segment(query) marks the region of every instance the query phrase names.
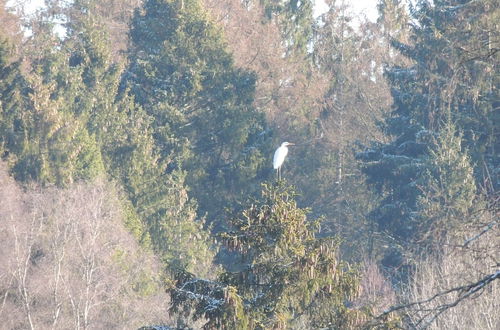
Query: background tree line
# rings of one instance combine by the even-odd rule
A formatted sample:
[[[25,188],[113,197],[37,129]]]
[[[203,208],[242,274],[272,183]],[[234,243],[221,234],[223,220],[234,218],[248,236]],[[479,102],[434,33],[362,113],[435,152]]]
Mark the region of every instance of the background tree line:
[[[470,328],[497,328],[498,260],[499,113],[498,108],[498,10],[495,1],[417,1],[410,6],[399,0],[379,0],[377,23],[354,14],[345,1],[327,1],[329,11],[313,18],[313,1],[186,0],[76,1],[50,1],[29,17],[21,2],[12,8],[0,1],[0,151],[2,159],[2,227],[7,261],[1,274],[3,303],[1,312],[23,327],[95,327],[113,322],[136,326],[155,324],[215,328],[329,327],[334,328],[455,326],[460,313],[476,314],[477,309],[460,295],[469,284],[491,278],[480,292],[483,317],[471,318]],[[270,164],[274,148],[286,140],[296,143],[284,167],[285,182],[276,183]],[[51,285],[38,288],[43,280]]]

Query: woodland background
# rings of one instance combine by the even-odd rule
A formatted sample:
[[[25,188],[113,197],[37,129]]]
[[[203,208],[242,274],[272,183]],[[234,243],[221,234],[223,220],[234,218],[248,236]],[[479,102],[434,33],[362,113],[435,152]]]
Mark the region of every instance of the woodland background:
[[[282,0],[46,0],[44,8],[28,15],[25,2],[0,0],[0,318],[4,329],[65,328],[135,328],[161,325],[176,328],[317,328],[346,329],[371,328],[500,329],[499,210],[500,165],[498,68],[500,11],[498,0],[379,0],[376,23],[353,13],[346,1],[326,1],[330,10],[314,18],[312,1]],[[283,169],[283,180],[278,181],[271,167],[273,151],[284,141],[294,142]]]

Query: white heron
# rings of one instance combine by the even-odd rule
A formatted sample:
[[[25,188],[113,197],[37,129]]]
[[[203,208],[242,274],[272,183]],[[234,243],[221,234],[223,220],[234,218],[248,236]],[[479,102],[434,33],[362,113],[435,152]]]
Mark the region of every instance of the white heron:
[[[279,148],[275,151],[273,159],[273,167],[276,171],[277,169],[278,179],[282,178],[281,177],[281,167],[288,153],[288,149],[287,147],[295,144],[287,142],[283,142]]]

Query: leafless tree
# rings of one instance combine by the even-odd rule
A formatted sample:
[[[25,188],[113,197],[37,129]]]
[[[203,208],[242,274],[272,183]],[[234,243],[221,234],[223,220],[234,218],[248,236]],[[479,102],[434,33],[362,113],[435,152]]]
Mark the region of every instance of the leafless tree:
[[[442,252],[438,254],[427,255],[417,262],[408,287],[403,290],[401,304],[392,307],[379,314],[376,320],[384,319],[387,315],[396,312],[406,317],[407,327],[418,329],[500,329],[500,316],[498,312],[500,305],[498,298],[500,294],[500,233],[498,219],[498,210],[493,204],[477,213],[477,219],[466,227],[459,238],[451,239],[443,248]]]
[[[255,105],[259,110],[263,112],[276,129],[279,135],[288,136],[293,135],[293,130],[297,130],[299,126],[304,126],[317,116],[318,103],[326,87],[327,83],[310,64],[309,60],[305,58],[285,57],[285,44],[281,38],[279,27],[275,21],[265,21],[262,7],[258,1],[222,0],[203,0],[204,4],[215,22],[223,28],[228,47],[232,53],[235,63],[239,67],[253,71],[257,74]]]
[[[168,296],[161,287],[158,264],[149,252],[138,246],[135,240],[124,228],[118,194],[110,183],[100,179],[91,184],[75,184],[66,189],[33,187],[23,192],[8,175],[5,165],[1,163],[0,174],[0,246],[3,252],[0,268],[0,289],[1,295],[0,317],[7,328],[73,328],[77,329],[123,327],[132,328],[150,324],[167,324]]]

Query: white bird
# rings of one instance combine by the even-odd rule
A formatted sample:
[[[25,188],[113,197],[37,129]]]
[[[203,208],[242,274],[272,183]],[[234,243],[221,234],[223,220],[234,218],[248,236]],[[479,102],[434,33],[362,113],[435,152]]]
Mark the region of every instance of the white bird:
[[[287,142],[283,142],[279,148],[275,151],[273,159],[273,167],[276,171],[277,169],[278,179],[282,178],[281,177],[281,172],[280,170],[286,157],[288,153],[288,149],[287,147],[295,144]]]

